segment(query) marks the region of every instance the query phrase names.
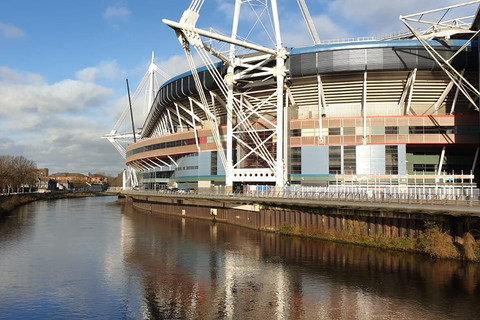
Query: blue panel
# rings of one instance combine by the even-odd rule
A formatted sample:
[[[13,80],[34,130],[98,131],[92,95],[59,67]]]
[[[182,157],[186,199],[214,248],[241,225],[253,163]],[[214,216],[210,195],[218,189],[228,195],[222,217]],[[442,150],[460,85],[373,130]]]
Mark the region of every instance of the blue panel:
[[[205,151],[207,152],[203,152],[199,153],[198,160],[198,174],[201,175],[207,175],[205,176],[211,175],[211,151]]]
[[[302,174],[329,174],[329,151],[328,146],[307,146],[302,148],[301,154]]]

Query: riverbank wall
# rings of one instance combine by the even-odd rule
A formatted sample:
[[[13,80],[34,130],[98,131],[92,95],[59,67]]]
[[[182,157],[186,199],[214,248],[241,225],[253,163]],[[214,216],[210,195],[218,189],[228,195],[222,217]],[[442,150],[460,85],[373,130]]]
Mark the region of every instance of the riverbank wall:
[[[133,203],[134,207],[153,213],[161,213],[190,218],[202,219],[226,223],[259,230],[352,243],[426,253],[434,257],[459,258],[477,261],[480,257],[480,208],[467,206],[417,205],[385,203],[375,203],[343,202],[290,199],[254,198],[229,196],[218,196],[155,194],[136,192],[126,192],[121,196]]]

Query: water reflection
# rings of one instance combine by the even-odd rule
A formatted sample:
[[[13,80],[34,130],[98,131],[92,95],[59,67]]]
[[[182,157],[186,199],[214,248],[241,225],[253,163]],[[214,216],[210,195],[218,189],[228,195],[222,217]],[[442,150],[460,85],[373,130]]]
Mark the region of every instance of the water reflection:
[[[216,318],[253,319],[350,319],[395,318],[478,318],[479,284],[480,269],[478,264],[449,261],[435,261],[416,255],[393,252],[384,252],[367,248],[306,240],[263,233],[227,225],[160,215],[151,215],[125,207],[124,219],[129,219],[132,237],[131,243],[125,251],[125,260],[130,268],[142,270],[142,282],[146,315],[153,318],[185,318],[212,319]]]
[[[480,264],[449,261],[432,261],[421,256],[279,236],[227,225],[160,215],[153,215],[117,205],[115,198],[92,198],[88,199],[68,199],[30,204],[0,221],[0,319],[125,319],[364,319],[417,318],[426,319],[479,318],[477,309],[480,296]]]
[[[126,318],[141,318],[140,307],[136,302],[141,295],[135,278],[124,271],[123,252],[120,241],[121,206],[116,205],[116,198],[106,198],[66,199],[54,201],[32,203],[21,208],[0,222],[0,319],[70,319],[109,318],[113,319]]]

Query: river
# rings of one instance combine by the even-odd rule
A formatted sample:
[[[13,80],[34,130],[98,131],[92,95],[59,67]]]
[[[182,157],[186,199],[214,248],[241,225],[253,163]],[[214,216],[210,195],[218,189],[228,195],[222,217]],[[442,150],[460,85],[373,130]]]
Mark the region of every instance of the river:
[[[36,202],[22,207],[0,221],[0,319],[300,319],[480,319],[480,264],[452,261],[435,261],[419,255],[395,252],[385,252],[375,249],[288,237],[227,225],[164,215],[152,215],[118,203],[116,197],[101,197]]]

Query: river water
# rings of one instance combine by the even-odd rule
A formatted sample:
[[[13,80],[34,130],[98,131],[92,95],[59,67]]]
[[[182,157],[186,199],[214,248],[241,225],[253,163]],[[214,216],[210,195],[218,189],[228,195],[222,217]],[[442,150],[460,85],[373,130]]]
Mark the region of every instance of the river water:
[[[163,215],[154,215],[136,210],[129,206],[117,204],[115,196],[37,202],[24,206],[11,215],[0,220],[0,319],[294,319],[480,319],[480,264],[451,261],[433,261],[422,256],[393,252],[383,252],[374,249],[280,236],[222,224]]]

